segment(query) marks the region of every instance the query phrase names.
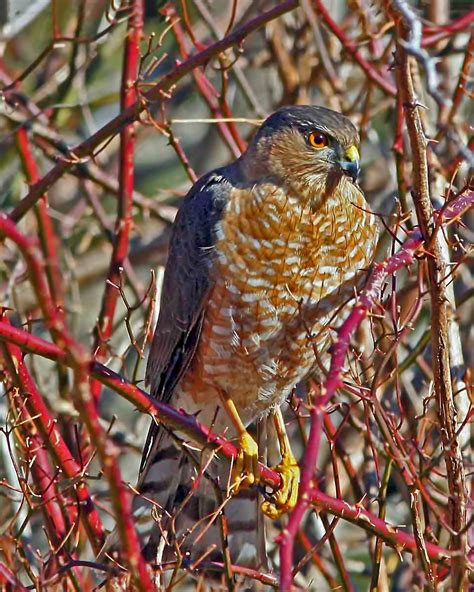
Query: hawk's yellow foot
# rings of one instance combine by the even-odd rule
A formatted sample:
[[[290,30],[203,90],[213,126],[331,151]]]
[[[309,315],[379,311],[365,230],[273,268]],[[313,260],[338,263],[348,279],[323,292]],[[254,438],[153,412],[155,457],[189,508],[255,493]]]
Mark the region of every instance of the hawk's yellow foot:
[[[291,454],[285,456],[279,465],[273,467],[273,470],[279,473],[282,481],[282,485],[270,495],[271,499],[263,502],[262,507],[263,513],[272,519],[277,519],[283,514],[289,511],[296,505],[298,494],[298,488],[300,476],[300,469],[294,456]]]
[[[238,449],[238,453],[232,468],[231,479],[231,491],[234,493],[258,483],[260,476],[258,464],[258,445],[248,432],[240,417],[239,413],[233,401],[221,389],[219,393],[224,407],[235,428],[238,435],[237,445]]]
[[[233,464],[231,478],[231,489],[234,494],[243,488],[247,488],[259,482],[260,474],[258,464],[258,445],[252,437],[247,431],[243,431],[239,437],[237,445],[239,449],[238,455]]]
[[[298,489],[300,474],[300,470],[297,461],[292,452],[290,442],[287,433],[285,423],[281,409],[279,407],[274,411],[273,420],[280,448],[281,462],[276,466],[272,468],[281,475],[282,485],[270,495],[270,500],[265,501],[262,505],[262,510],[270,519],[276,519],[293,508],[296,504],[298,493]]]

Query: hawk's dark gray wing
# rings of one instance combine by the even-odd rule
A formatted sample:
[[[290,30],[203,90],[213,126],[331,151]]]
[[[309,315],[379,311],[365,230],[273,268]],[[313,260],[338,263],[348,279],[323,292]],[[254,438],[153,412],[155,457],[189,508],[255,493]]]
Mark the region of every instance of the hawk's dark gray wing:
[[[234,167],[230,166],[210,173],[199,180],[186,196],[176,218],[171,239],[168,259],[163,282],[159,315],[149,356],[146,373],[146,383],[150,385],[150,391],[153,396],[168,402],[175,387],[192,361],[200,335],[208,296],[214,283],[212,271],[215,263],[215,232],[233,187],[231,179]],[[157,426],[152,424],[145,446],[142,464],[142,469],[157,431]]]
[[[223,172],[227,169],[220,169],[200,179],[185,197],[174,224],[163,282],[159,314],[146,371],[146,383],[150,385],[152,395],[168,402],[174,388],[191,361],[198,341],[208,294],[213,285],[212,270],[215,259],[215,231],[228,200],[233,185]]]

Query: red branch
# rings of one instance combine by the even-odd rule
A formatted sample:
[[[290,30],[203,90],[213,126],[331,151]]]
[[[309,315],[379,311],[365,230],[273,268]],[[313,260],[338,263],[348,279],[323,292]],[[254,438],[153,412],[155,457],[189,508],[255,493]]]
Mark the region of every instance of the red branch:
[[[210,429],[200,425],[195,418],[152,398],[143,391],[97,362],[91,362],[82,350],[68,334],[62,318],[58,316],[50,298],[41,263],[36,254],[34,243],[22,235],[11,220],[5,215],[0,215],[0,233],[14,241],[24,256],[37,299],[56,344],[49,344],[43,340],[4,322],[0,322],[0,339],[16,345],[25,350],[42,355],[71,366],[75,370],[78,388],[75,401],[100,456],[109,485],[122,543],[131,573],[140,578],[139,588],[152,590],[140,551],[130,512],[131,506],[128,493],[123,485],[118,467],[115,448],[106,443],[94,403],[81,393],[87,385],[87,377],[91,375],[128,399],[141,411],[153,413],[158,419],[171,427],[183,430],[195,440],[218,449],[223,456],[234,459],[237,452],[233,444],[212,433]],[[340,329],[332,357],[330,371],[319,402],[311,411],[311,430],[302,464],[303,470],[298,503],[291,515],[281,540],[281,581],[283,589],[291,587],[293,545],[303,514],[310,503],[314,488],[311,483],[317,459],[324,411],[325,407],[340,384],[342,370],[351,335],[376,301],[386,277],[397,270],[410,264],[417,250],[422,244],[421,236],[414,230],[400,250],[382,263],[376,265],[371,277],[348,318]],[[455,219],[474,204],[474,191],[469,191],[451,201],[438,215],[438,224],[441,216],[445,222]],[[262,479],[273,486],[280,486],[279,475],[262,465]],[[436,560],[446,556],[445,552],[427,544],[428,551]],[[397,537],[397,545],[405,548],[405,541]],[[337,510],[341,500],[334,500]],[[378,533],[382,539],[385,533]]]
[[[216,128],[235,156],[245,147],[233,120],[231,105],[246,110],[242,98],[261,115],[262,110],[238,63],[274,69],[274,56],[284,96],[298,103],[310,102],[312,83],[318,81],[318,96],[330,106],[350,114],[362,100],[362,135],[366,135],[373,116],[396,107],[397,121],[392,123],[400,203],[392,236],[406,232],[404,245],[394,239],[390,258],[374,266],[363,291],[348,305],[348,320],[340,322],[330,358],[331,366],[320,391],[307,401],[292,396],[291,405],[303,447],[302,474],[296,509],[279,525],[280,569],[271,575],[230,564],[224,520],[221,533],[225,564],[209,563],[210,568],[224,572],[231,590],[233,572],[285,590],[292,589],[293,579],[308,575],[311,556],[330,586],[352,590],[348,566],[333,530],[341,520],[353,524],[367,538],[373,568],[370,589],[378,589],[388,577],[380,569],[384,545],[412,553],[416,575],[433,587],[451,571],[451,586],[461,589],[467,579],[469,508],[466,458],[461,455],[473,413],[462,390],[470,380],[452,382],[452,369],[460,379],[463,368],[461,347],[455,313],[451,310],[449,284],[468,259],[461,236],[447,227],[473,205],[473,192],[467,190],[433,213],[429,182],[441,176],[460,187],[470,152],[463,142],[468,126],[460,110],[467,97],[474,36],[462,48],[463,63],[451,86],[448,75],[460,36],[474,21],[474,9],[450,23],[448,12],[430,10],[436,26],[429,26],[402,0],[382,3],[388,15],[384,20],[360,2],[345,21],[338,21],[323,0],[282,0],[259,12],[252,3],[239,15],[238,0],[232,0],[228,10],[210,9],[204,0],[181,0],[178,13],[169,2],[161,11],[171,19],[161,27],[159,39],[151,32],[145,53],[140,56],[144,0],[118,2],[119,9],[105,14],[112,22],[96,39],[122,22],[122,76],[119,115],[74,148],[68,148],[59,122],[78,123],[83,108],[93,116],[100,103],[83,101],[81,90],[90,64],[81,62],[80,44],[95,41],[82,37],[84,4],[79,2],[74,36],[60,37],[57,0],[53,0],[53,41],[12,83],[0,65],[0,99],[6,103],[5,117],[11,127],[3,142],[7,148],[14,139],[30,190],[8,217],[0,214],[0,240],[14,241],[6,265],[20,271],[25,267],[35,300],[29,326],[13,327],[7,318],[8,310],[0,308],[0,367],[10,408],[8,423],[21,448],[20,464],[13,463],[29,516],[40,513],[50,552],[36,559],[33,573],[18,518],[11,521],[20,527],[18,546],[9,531],[0,570],[0,588],[25,590],[14,574],[25,571],[35,585],[58,582],[79,591],[93,582],[81,570],[86,567],[115,575],[124,570],[128,588],[153,591],[152,575],[187,566],[177,549],[178,562],[147,566],[135,528],[130,487],[122,481],[118,460],[123,448],[110,437],[99,417],[98,404],[103,384],[162,425],[185,434],[185,439],[232,462],[239,450],[233,444],[181,410],[156,400],[135,385],[143,352],[138,346],[131,382],[101,364],[108,355],[118,312],[122,267],[139,302],[142,290],[130,272],[135,138],[139,123],[150,121],[167,137],[193,183],[196,177],[165,113],[180,98],[174,89],[188,80],[218,120]],[[113,246],[99,317],[94,330],[92,352],[73,337],[65,304],[59,245],[71,230],[89,204]],[[123,569],[79,560],[84,540],[96,553],[106,538],[87,469],[94,457],[111,507],[124,563]],[[95,196],[78,196],[71,211],[50,212],[47,191],[67,173],[92,181],[117,197],[117,214],[110,224]],[[48,404],[45,389],[53,388],[32,371],[39,358],[24,358],[27,352],[54,361],[59,395],[74,403],[83,431],[78,441],[83,448],[77,456],[64,434],[72,424]],[[393,466],[410,499],[411,521],[402,528],[386,522],[387,488]],[[423,399],[422,421],[413,422],[418,405],[404,398],[407,368],[416,366],[431,384]],[[94,164],[94,157],[120,133],[116,184]],[[353,64],[341,74],[358,80],[358,92],[348,103],[324,41],[335,42],[340,50],[339,66]],[[343,443],[344,435],[353,430],[364,439],[364,474],[353,466]],[[320,512],[326,534],[317,542],[305,536],[305,513]],[[430,294],[431,325],[421,338],[408,337]],[[319,482],[323,441],[335,492],[327,496]],[[298,7],[304,20],[289,18],[269,40],[264,38],[267,24]],[[439,111],[419,112],[418,95],[424,85],[438,101]],[[161,206],[135,192],[135,201],[146,218],[149,212],[163,219]],[[415,221],[403,228],[411,188],[420,226],[410,233]],[[261,464],[262,482],[275,489],[282,486],[279,474]],[[68,68],[67,80],[58,85],[45,84],[54,65]],[[44,108],[37,107],[21,90],[20,82],[32,73],[31,85]],[[27,238],[17,222],[31,209],[37,221]],[[330,574],[317,552],[328,542],[336,571]],[[62,116],[65,99],[77,81],[77,105]],[[261,36],[249,55],[242,49],[252,31]],[[436,118],[431,141],[424,135],[424,118]],[[15,287],[11,296],[31,307],[30,289],[20,295]],[[39,325],[50,332],[49,342],[30,333]],[[126,304],[131,345],[137,345],[129,322],[134,308]],[[92,232],[78,228],[73,237],[93,238]],[[453,263],[442,245],[459,249]],[[350,352],[355,329],[362,348]],[[349,490],[342,488],[341,466],[350,480]],[[397,354],[405,344],[410,350],[401,363]],[[57,42],[72,43],[71,52],[64,53]],[[35,158],[34,141],[48,160]],[[381,292],[389,287],[391,296],[380,305]],[[333,410],[342,417],[335,428],[330,417]],[[341,390],[352,395],[352,403],[338,397]],[[452,94],[451,107],[437,91]],[[374,356],[366,344],[376,337]],[[463,310],[459,330],[467,330]],[[416,58],[426,75],[419,79]],[[405,268],[411,264],[409,283],[405,281]],[[413,274],[415,256],[423,261]],[[154,121],[153,113],[162,113],[162,122]],[[429,337],[433,359],[427,362]],[[403,290],[397,285],[403,267]],[[17,485],[4,481],[3,486],[15,490]],[[446,540],[445,549],[432,543]],[[456,405],[463,418],[456,420]]]
[[[18,592],[28,592],[29,589],[24,586],[18,579],[15,575],[5,564],[0,562],[0,584],[5,585],[5,590],[9,589],[14,590]],[[7,587],[10,586],[10,588]]]
[[[222,138],[235,158],[239,157],[241,153],[240,145],[238,140],[233,132],[237,133],[235,129],[235,123],[232,127],[228,122],[218,121],[224,117],[216,100],[217,91],[201,70],[195,69],[192,73],[198,90],[201,95],[208,106],[212,115],[217,121],[217,128]],[[176,39],[181,55],[185,59],[189,58],[184,33],[178,19],[176,10],[172,6],[168,6],[161,10],[173,24],[172,29]]]
[[[332,357],[330,371],[319,402],[311,411],[311,430],[302,464],[303,468],[298,502],[290,517],[288,525],[281,538],[281,585],[284,590],[291,586],[293,546],[303,515],[315,496],[312,480],[317,459],[325,407],[341,382],[341,374],[350,337],[376,301],[386,277],[397,270],[410,264],[422,243],[421,236],[414,230],[400,250],[382,263],[376,265],[371,277],[348,318],[340,329]],[[152,413],[160,421],[171,427],[183,430],[195,440],[213,447],[222,455],[229,458],[235,458],[237,452],[235,446],[199,423],[195,418],[152,398],[140,389],[97,362],[84,362],[84,372],[93,376],[132,402],[139,410]],[[121,539],[132,573],[140,573],[141,589],[150,589],[142,575],[147,576],[144,566],[140,565],[141,556],[138,541],[131,521],[129,497],[122,483],[114,452],[99,439],[101,432],[94,405],[78,406],[98,449],[110,486],[118,523],[121,528]],[[36,353],[74,367],[77,363],[70,352],[71,344],[67,335],[60,333],[69,346],[52,345],[3,321],[0,325],[0,339],[16,345],[22,349]],[[35,256],[32,244],[18,232],[14,225],[4,214],[0,219],[0,230],[19,246],[28,264],[36,294],[50,327],[54,313],[48,300],[40,263]],[[370,521],[366,524],[366,515],[357,523],[363,527],[370,523],[370,528],[377,528],[377,533],[383,540],[390,534],[389,544],[393,544],[393,539],[400,548],[407,548],[407,540],[414,550],[417,545],[413,538],[385,524],[381,532],[377,525],[381,526],[375,516],[370,515]],[[440,213],[445,221],[456,218],[474,204],[474,190],[463,194],[453,201]],[[262,479],[272,485],[277,486],[281,483],[278,474],[262,465]],[[448,553],[436,546],[426,543],[427,552],[434,560],[442,560]],[[332,512],[340,512],[342,503],[340,499],[323,498]],[[351,510],[353,520],[357,515]],[[46,292],[41,294],[42,285]]]
[[[137,589],[150,592],[154,589],[141,550],[131,513],[131,495],[122,482],[118,460],[119,450],[109,443],[100,422],[95,403],[90,395],[89,384],[89,357],[83,347],[74,340],[69,333],[62,315],[58,314],[53,304],[45,277],[43,265],[36,252],[35,243],[20,233],[13,221],[4,214],[0,214],[0,233],[14,242],[21,252],[27,265],[31,283],[48,328],[52,335],[56,345],[64,352],[68,364],[73,369],[75,381],[73,401],[97,451],[108,483],[120,538],[129,569]]]
[[[350,504],[341,499],[337,499],[329,496],[325,493],[316,488],[312,488],[309,493],[310,502],[317,510],[326,510],[332,514],[359,526],[363,526],[364,529],[381,538],[388,544],[399,550],[409,551],[415,555],[418,551],[415,537],[392,526],[357,504]],[[430,558],[440,561],[451,556],[450,552],[437,546],[428,543],[427,547]]]
[[[21,394],[25,397],[25,402],[28,410],[42,436],[43,444],[47,446],[66,478],[76,482],[75,492],[82,509],[80,516],[89,540],[94,550],[98,551],[101,547],[105,537],[102,523],[83,478],[83,469],[76,461],[63,438],[56,422],[51,415],[28,370],[23,362],[22,355],[20,351],[21,345],[7,339],[7,345],[11,359],[16,368],[16,372],[14,376]],[[19,331],[10,325],[8,320],[4,316],[1,323],[3,328],[8,327],[15,331]]]
[[[474,21],[474,9],[471,10],[448,25],[425,27],[423,31],[424,35],[421,44],[422,47],[428,47],[437,43],[441,40],[450,37],[455,33],[468,31],[470,26]]]
[[[58,258],[56,249],[57,241],[52,221],[48,212],[48,202],[47,195],[43,194],[40,199],[37,206],[37,217],[40,241],[45,258],[45,266],[53,300],[59,314],[63,314],[64,304],[62,285],[63,280],[59,269]],[[21,127],[16,134],[17,143],[23,166],[28,183],[33,184],[37,182],[40,178],[39,172],[28,137],[27,129]]]
[[[49,540],[55,547],[64,542],[67,533],[66,524],[63,513],[65,506],[63,493],[56,495],[55,487],[57,478],[53,471],[45,451],[45,445],[48,439],[40,436],[39,431],[35,425],[29,412],[24,406],[25,400],[28,396],[28,388],[21,384],[24,373],[23,355],[19,347],[10,343],[3,343],[2,347],[5,360],[9,368],[9,375],[11,382],[8,394],[10,401],[10,408],[15,410],[15,420],[13,424],[21,434],[20,441],[23,448],[23,453],[33,476],[33,481],[37,488],[35,495],[42,497],[42,509],[45,514],[45,522]]]
[[[115,239],[101,309],[96,327],[94,345],[94,357],[98,360],[103,360],[107,350],[107,341],[112,335],[114,316],[119,292],[116,286],[120,284],[120,275],[129,249],[129,238],[132,226],[132,218],[134,183],[134,157],[135,135],[132,123],[122,129],[120,133],[118,212],[115,227]],[[121,89],[120,107],[122,111],[133,106],[137,100],[138,95],[136,86],[140,56],[140,41],[142,36],[143,22],[143,0],[134,0],[131,14],[128,20],[128,30],[125,45]],[[97,403],[101,388],[99,382],[93,381],[91,385],[91,393]]]

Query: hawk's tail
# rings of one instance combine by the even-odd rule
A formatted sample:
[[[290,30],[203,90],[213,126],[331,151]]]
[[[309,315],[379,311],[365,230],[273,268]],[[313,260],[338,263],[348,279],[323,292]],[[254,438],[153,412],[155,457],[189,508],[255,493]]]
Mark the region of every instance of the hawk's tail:
[[[267,569],[263,515],[260,509],[259,495],[256,489],[247,489],[232,497],[228,495],[229,467],[227,463],[203,454],[199,456],[184,443],[177,440],[163,428],[159,428],[137,489],[141,494],[135,499],[134,512],[140,534],[143,538],[146,558],[153,562],[179,561],[200,571],[212,561],[222,562],[225,550],[229,551],[231,563],[257,569]]]

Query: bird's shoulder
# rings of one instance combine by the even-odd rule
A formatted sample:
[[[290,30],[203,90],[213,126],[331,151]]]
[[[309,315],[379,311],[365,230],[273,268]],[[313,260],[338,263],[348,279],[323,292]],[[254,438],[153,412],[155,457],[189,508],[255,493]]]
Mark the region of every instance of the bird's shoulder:
[[[232,191],[242,182],[242,176],[236,163],[223,167],[217,168],[207,173],[198,179],[188,192],[184,198],[178,213],[175,226],[179,225],[180,219],[190,216],[194,218],[200,216],[208,223],[212,223],[221,215],[231,196]]]

